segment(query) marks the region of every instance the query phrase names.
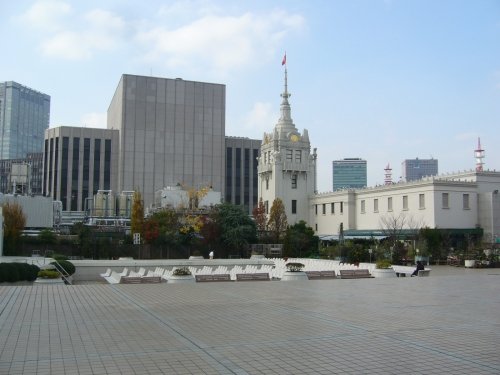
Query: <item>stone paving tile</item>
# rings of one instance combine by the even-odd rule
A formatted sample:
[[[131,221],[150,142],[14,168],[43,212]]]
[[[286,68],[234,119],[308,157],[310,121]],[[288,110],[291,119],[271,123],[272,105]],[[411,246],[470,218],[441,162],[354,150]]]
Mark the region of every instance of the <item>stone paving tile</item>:
[[[351,280],[329,280],[314,282],[278,282],[212,283],[188,285],[154,285],[0,286],[0,374],[317,374],[500,374],[500,360],[498,354],[500,347],[500,270],[425,278]]]

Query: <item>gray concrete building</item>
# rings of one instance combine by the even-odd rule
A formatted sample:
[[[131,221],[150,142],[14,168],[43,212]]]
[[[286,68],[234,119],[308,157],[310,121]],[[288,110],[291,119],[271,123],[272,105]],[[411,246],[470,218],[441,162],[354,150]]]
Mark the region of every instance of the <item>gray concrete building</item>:
[[[258,203],[258,158],[260,155],[261,140],[245,138],[246,137],[225,137],[226,147],[226,166],[225,177],[226,181],[225,188],[225,202],[229,202],[234,204],[243,206],[250,215],[254,208]]]
[[[43,152],[44,131],[49,127],[50,109],[50,96],[27,87],[12,81],[0,82],[0,159],[10,159],[25,158],[29,153]]]
[[[71,127],[62,126],[47,129],[45,133],[43,181],[44,194],[62,202],[62,211],[84,211],[86,207],[87,198],[91,198],[100,190],[109,190],[116,191],[116,176],[118,156],[118,131],[110,129]]]
[[[107,128],[119,130],[117,169],[117,191],[130,190],[139,190],[143,196],[145,208],[154,202],[154,192],[166,186],[180,185],[187,187],[199,188],[205,186],[212,186],[215,191],[221,191],[224,197],[225,168],[224,148],[225,126],[225,85],[182,80],[131,75],[124,74],[121,78],[109,107]]]
[[[39,152],[37,153],[28,153],[26,157],[23,158],[0,160],[0,192],[5,194],[8,193],[19,194],[38,195],[42,195],[43,175],[43,152]]]

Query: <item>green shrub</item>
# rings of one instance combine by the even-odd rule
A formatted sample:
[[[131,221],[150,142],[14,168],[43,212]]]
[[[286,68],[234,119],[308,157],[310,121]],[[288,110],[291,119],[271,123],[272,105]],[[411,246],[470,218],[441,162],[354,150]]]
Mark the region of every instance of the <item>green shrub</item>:
[[[51,264],[55,266],[58,271],[63,274],[72,275],[74,274],[76,269],[75,268],[74,264],[67,260],[59,260],[56,262],[51,262]]]
[[[58,253],[51,255],[51,258],[57,261],[66,260],[70,259],[65,255],[61,254],[56,254]]]
[[[304,264],[300,263],[291,262],[286,264],[287,270],[287,271],[292,272],[300,272],[303,270],[304,266]]]
[[[35,265],[31,265],[24,263],[0,263],[0,282],[6,282],[29,281],[34,281],[37,277],[39,271],[39,267]]]
[[[182,268],[177,268],[173,271],[172,275],[177,276],[186,276],[191,275],[191,271],[186,267],[180,267]]]
[[[61,275],[58,271],[54,270],[45,269],[38,272],[38,277],[42,278],[51,279],[56,279],[60,277],[61,277]]]
[[[13,263],[1,263],[0,266],[0,281],[3,282],[15,282],[19,280],[19,272],[17,266]]]
[[[376,268],[379,269],[387,269],[391,267],[391,263],[390,260],[386,259],[379,259],[381,260],[377,260],[376,264]]]
[[[27,263],[25,268],[24,266],[24,280],[30,281],[34,281],[38,277],[38,273],[40,270],[40,268],[38,266],[34,265],[29,265]]]

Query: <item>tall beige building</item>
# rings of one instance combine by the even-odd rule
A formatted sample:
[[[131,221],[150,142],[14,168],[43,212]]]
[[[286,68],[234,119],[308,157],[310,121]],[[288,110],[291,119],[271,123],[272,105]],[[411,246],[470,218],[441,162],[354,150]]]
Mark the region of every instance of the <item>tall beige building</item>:
[[[225,167],[225,85],[182,80],[130,75],[122,75],[108,110],[107,128],[119,130],[117,187],[117,191],[140,190],[146,207],[154,201],[154,192],[166,186],[180,185],[197,188],[209,185],[224,195]]]

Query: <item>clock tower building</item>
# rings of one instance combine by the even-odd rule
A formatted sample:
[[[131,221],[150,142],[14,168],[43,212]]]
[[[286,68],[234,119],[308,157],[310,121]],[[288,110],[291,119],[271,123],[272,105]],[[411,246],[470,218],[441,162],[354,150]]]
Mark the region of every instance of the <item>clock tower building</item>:
[[[279,119],[272,133],[264,133],[258,165],[258,193],[266,208],[266,215],[270,212],[274,199],[280,198],[285,208],[288,224],[292,225],[302,220],[309,222],[309,197],[316,192],[316,148],[311,155],[311,149],[308,132],[305,128],[302,134],[298,132],[291,117],[291,108],[288,100],[290,96],[287,86],[287,71],[285,66],[284,91],[281,95],[282,99]]]

